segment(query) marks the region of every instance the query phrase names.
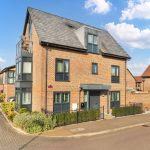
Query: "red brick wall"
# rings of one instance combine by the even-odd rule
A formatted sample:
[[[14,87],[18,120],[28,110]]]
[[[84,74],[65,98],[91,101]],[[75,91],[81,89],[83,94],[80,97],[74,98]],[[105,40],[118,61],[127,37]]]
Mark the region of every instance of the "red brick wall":
[[[150,78],[144,78],[144,90],[145,92],[149,91],[150,93]]]
[[[132,75],[128,69],[127,68],[126,76],[127,90],[134,89],[135,89],[136,84],[135,81],[134,77]]]
[[[150,109],[150,93],[146,92],[133,93],[127,92],[127,104],[129,104],[131,102],[139,103],[143,103],[144,108],[146,108]]]

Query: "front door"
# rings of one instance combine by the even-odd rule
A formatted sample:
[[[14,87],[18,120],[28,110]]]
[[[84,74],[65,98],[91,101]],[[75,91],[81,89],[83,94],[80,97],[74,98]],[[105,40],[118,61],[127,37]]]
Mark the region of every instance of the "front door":
[[[92,109],[99,109],[100,107],[100,91],[89,91],[89,108]]]

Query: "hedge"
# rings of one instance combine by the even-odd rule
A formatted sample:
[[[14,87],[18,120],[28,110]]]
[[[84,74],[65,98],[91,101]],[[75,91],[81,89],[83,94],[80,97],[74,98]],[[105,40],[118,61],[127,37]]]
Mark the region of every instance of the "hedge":
[[[116,117],[125,116],[130,115],[139,114],[143,112],[142,107],[143,106],[138,106],[134,105],[136,106],[132,105],[134,106],[127,106],[116,108],[112,108],[112,115]]]
[[[96,109],[91,109],[93,110],[86,110],[75,112],[70,112],[62,113],[54,114],[54,115],[56,118],[56,125],[59,126],[67,125],[71,124],[84,122],[89,121],[91,121],[99,119],[100,113],[100,111]]]

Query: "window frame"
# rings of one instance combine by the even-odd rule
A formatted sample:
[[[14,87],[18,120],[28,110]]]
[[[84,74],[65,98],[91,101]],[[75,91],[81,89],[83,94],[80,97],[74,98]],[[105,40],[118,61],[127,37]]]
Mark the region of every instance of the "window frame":
[[[58,104],[59,105],[63,104],[67,104],[70,103],[70,92],[68,91],[57,91],[59,92],[55,91],[54,94],[53,103],[57,105]],[[69,94],[69,101],[67,102],[63,102],[62,95],[64,96],[64,94]],[[55,98],[56,94],[61,94],[61,99],[59,103],[55,103]]]
[[[32,74],[32,62],[30,61],[23,61],[22,64],[22,74]],[[31,67],[30,65],[31,69],[30,73],[24,72],[24,64],[26,63],[30,63]]]
[[[98,52],[98,35],[89,33],[87,35],[87,47],[88,53],[93,53],[97,54]],[[92,43],[89,43],[89,36],[92,35]],[[94,36],[95,38],[96,36],[97,44],[95,44],[94,40]],[[96,52],[94,52],[94,46],[96,46],[97,47]],[[91,45],[92,49],[90,51],[89,49],[89,45]]]
[[[111,65],[111,83],[120,83],[120,66],[116,65]],[[115,75],[112,75],[112,69],[115,68]],[[116,74],[117,70],[118,68],[118,75],[116,75],[117,73]]]
[[[57,58],[55,60],[55,81],[64,82],[69,82],[70,80],[70,60],[69,59]],[[57,63],[58,61],[62,61],[63,63],[63,73],[62,71],[63,78],[64,79],[60,80],[57,78],[57,74],[62,74],[59,72],[57,72]],[[64,68],[65,64],[64,66],[66,60],[67,62],[68,60],[68,72],[66,73],[65,70],[65,66]],[[68,79],[66,81],[65,78],[65,74],[69,74],[68,75]]]
[[[94,75],[98,75],[98,63],[92,63],[92,74]],[[93,68],[95,64],[97,68],[96,72],[95,73]]]
[[[56,113],[70,112],[70,104],[71,96],[71,92],[67,91],[56,91],[54,92],[53,93],[53,112]],[[61,93],[61,98],[60,103],[55,103],[55,95],[59,93],[60,95]],[[63,102],[62,94],[64,97],[64,94],[68,94],[69,96],[69,101],[67,102]]]
[[[22,101],[21,99],[22,106],[23,105],[31,105],[32,103],[32,92],[30,91],[22,91],[21,96]],[[31,98],[30,103],[23,103],[23,93],[26,93],[24,94],[29,93],[30,93]]]
[[[7,74],[7,83],[10,84],[14,84],[15,82],[15,80],[16,76],[15,71],[9,70]],[[9,73],[13,73],[13,78],[12,76],[11,78]],[[13,79],[13,82],[12,83],[8,81],[11,79]]]
[[[121,92],[119,91],[111,91],[110,94],[110,107],[112,108],[120,107],[121,96]],[[112,101],[112,93],[116,94],[115,97],[117,97],[118,92],[119,94],[119,102],[118,99]],[[112,103],[115,103],[113,105],[115,106],[112,107]],[[119,104],[116,104],[117,103]]]

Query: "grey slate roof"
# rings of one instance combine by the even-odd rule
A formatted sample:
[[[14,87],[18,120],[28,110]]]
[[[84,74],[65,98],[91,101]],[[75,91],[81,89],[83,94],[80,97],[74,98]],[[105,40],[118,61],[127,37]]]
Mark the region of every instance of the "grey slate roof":
[[[86,51],[85,47],[86,46],[82,44],[75,33],[76,30],[84,26],[91,28],[91,26],[75,21],[61,17],[35,9],[31,8],[28,8],[28,11],[31,17],[32,21],[34,25],[40,40],[40,42],[42,42],[59,45],[65,46],[73,48],[81,49]],[[93,29],[98,31],[100,36],[100,43],[98,43],[100,46],[100,51],[104,54],[129,58],[129,56],[124,50],[113,38],[107,31],[92,27]]]
[[[0,71],[0,75],[1,74],[4,72],[9,71],[7,70],[12,69],[16,67],[15,65],[11,65],[13,66],[9,66]]]

